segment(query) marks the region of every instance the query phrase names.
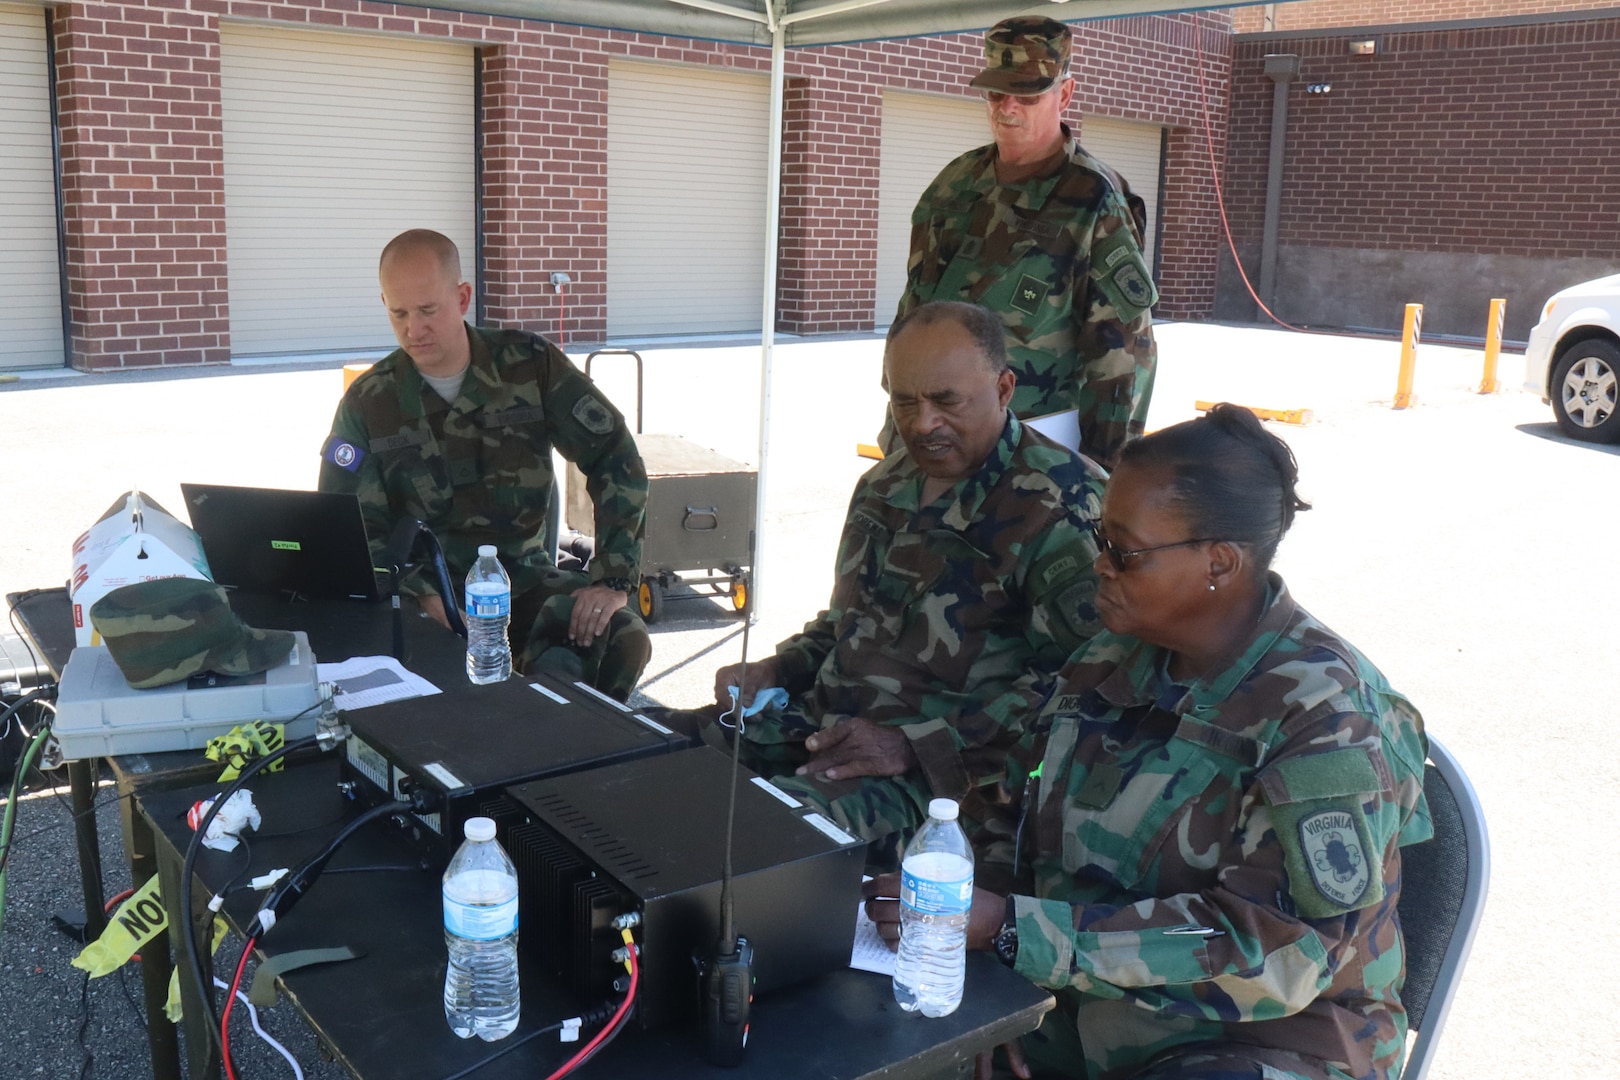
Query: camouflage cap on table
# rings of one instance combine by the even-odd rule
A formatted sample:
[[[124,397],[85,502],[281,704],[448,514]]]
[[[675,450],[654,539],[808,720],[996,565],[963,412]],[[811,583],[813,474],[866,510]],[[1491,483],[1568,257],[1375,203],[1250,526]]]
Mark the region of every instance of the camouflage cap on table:
[[[1053,86],[1069,71],[1072,35],[1068,25],[1044,17],[1022,16],[1004,20],[990,29],[985,38],[986,68],[970,82],[971,87],[1019,95],[1041,94]]]
[[[233,613],[224,589],[208,581],[188,578],[162,578],[121,587],[108,593],[91,607],[90,620],[130,685],[138,690],[176,683],[204,670],[230,675],[247,675],[267,670],[283,661],[294,646],[294,635],[288,631],[260,630],[247,626]]]

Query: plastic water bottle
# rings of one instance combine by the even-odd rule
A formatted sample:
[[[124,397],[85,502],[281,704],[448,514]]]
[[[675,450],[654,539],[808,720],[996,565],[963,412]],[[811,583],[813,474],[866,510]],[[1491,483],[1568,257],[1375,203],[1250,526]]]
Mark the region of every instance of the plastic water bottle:
[[[470,683],[484,684],[502,681],[510,677],[512,665],[507,631],[510,619],[511,593],[510,579],[496,556],[496,549],[492,544],[478,547],[478,558],[468,573],[464,588],[467,637],[466,669]]]
[[[901,935],[893,984],[895,997],[902,1009],[933,1017],[949,1015],[960,1006],[964,983],[966,934],[973,893],[973,853],[958,820],[958,804],[951,799],[935,798],[929,804],[929,819],[906,849],[902,862],[901,907]]]
[[[444,989],[444,1010],[451,1029],[458,1037],[496,1041],[509,1035],[519,1023],[520,995],[517,965],[518,882],[514,865],[495,839],[495,823],[487,817],[473,817],[464,822],[465,841],[448,866],[442,880],[444,923],[449,960]]]

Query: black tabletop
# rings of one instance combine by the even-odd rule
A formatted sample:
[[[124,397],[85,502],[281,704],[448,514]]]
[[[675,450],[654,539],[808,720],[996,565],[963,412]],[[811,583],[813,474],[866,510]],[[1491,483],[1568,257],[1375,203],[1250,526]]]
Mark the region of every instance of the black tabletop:
[[[442,990],[446,961],[438,876],[415,867],[417,852],[398,829],[380,823],[355,834],[306,898],[258,944],[264,955],[345,945],[365,955],[361,959],[295,971],[282,976],[284,990],[338,1058],[357,1076],[410,1080],[437,1080],[474,1065],[504,1046],[456,1039],[443,1017]],[[814,1078],[931,1076],[981,1049],[1033,1029],[1051,1004],[1050,996],[984,954],[971,954],[963,1006],[948,1018],[929,1019],[903,1013],[894,1002],[888,977],[846,969],[759,1000],[743,1075]],[[253,874],[296,863],[337,831],[337,818],[354,814],[337,789],[338,764],[329,758],[251,783],[264,823],[250,854],[202,852],[196,870],[205,887],[215,889],[247,868]],[[633,1026],[582,1071],[583,1076],[723,1077],[739,1073],[707,1066],[695,1029],[674,1027],[647,1032]],[[597,1004],[572,1000],[524,959],[520,962],[524,1011],[513,1039]],[[581,1046],[545,1034],[479,1068],[477,1080],[530,1079],[554,1068]],[[181,852],[191,836],[183,812],[211,788],[143,793],[140,805],[164,843]],[[242,892],[226,904],[225,915],[238,928],[251,922],[261,894]],[[397,869],[345,870],[365,866]]]

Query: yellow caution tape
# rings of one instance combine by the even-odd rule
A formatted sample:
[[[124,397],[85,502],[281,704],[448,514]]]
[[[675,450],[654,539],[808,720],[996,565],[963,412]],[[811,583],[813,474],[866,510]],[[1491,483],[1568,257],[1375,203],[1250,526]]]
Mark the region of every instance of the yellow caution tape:
[[[179,1023],[183,1016],[179,985],[180,968],[176,967],[171,972],[165,1009],[165,1014],[170,1023]],[[214,919],[209,952],[211,956],[217,954],[227,934],[227,928],[223,919]]]
[[[217,781],[222,783],[236,779],[251,760],[278,751],[285,743],[283,725],[260,720],[235,727],[230,732],[209,740],[204,751],[207,760],[228,762]],[[276,772],[282,769],[284,762],[279,760],[267,767],[266,772]]]
[[[167,928],[167,917],[159,893],[159,877],[154,875],[121,904],[98,939],[87,944],[71,962],[73,967],[86,971],[94,978],[112,973],[129,961],[132,956],[154,937]]]

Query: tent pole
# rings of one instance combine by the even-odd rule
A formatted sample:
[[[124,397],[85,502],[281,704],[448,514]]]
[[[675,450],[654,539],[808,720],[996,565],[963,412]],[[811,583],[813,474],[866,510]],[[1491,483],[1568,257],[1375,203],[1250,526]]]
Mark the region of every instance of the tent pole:
[[[772,40],[765,247],[765,266],[763,296],[758,467],[756,494],[756,516],[751,568],[751,593],[747,606],[750,619],[757,619],[764,590],[762,568],[766,564],[765,519],[767,502],[768,448],[772,402],[772,375],[777,275],[784,98],[785,27],[776,15],[774,0],[765,0]]]

